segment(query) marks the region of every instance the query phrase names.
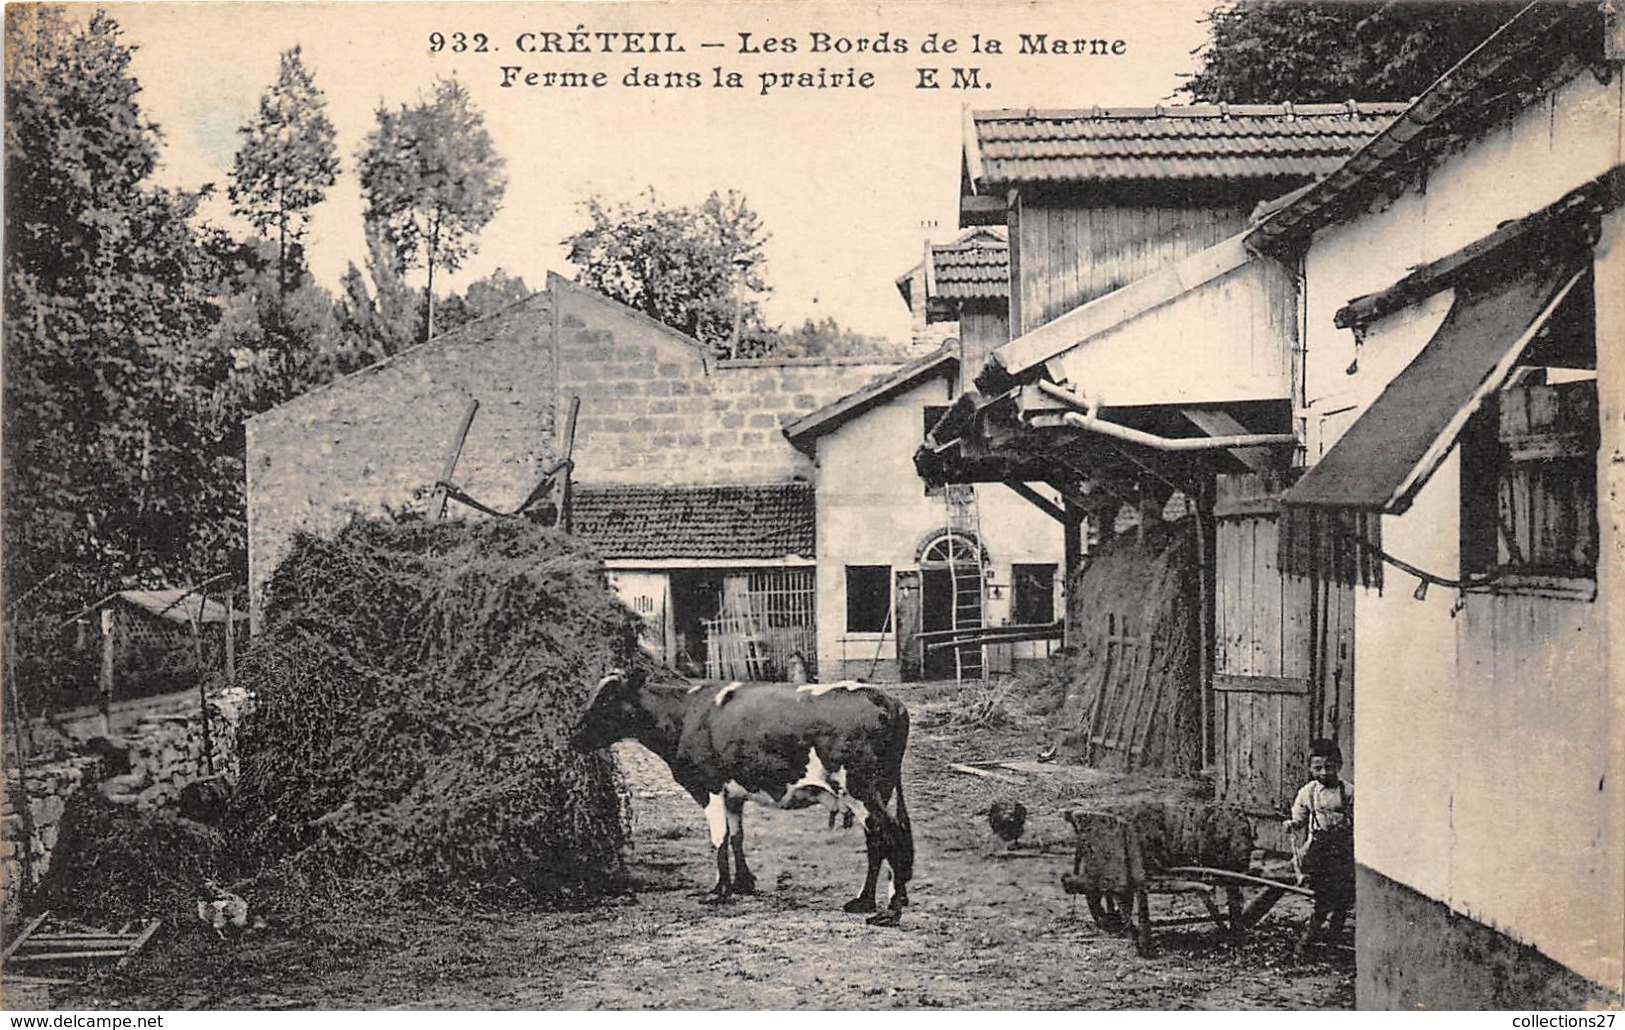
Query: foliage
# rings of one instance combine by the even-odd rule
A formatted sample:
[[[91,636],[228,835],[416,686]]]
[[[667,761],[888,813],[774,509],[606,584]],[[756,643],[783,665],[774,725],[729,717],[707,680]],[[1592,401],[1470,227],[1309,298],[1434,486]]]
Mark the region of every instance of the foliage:
[[[301,60],[301,50],[297,46],[281,54],[278,80],[261,97],[256,118],[238,129],[244,141],[235,156],[229,192],[234,212],[248,219],[262,236],[277,241],[278,284],[284,293],[298,285],[303,272],[302,241],[308,225],[309,213],[335,182],[338,168],[333,127],[325,113],[326,100]]]
[[[504,269],[498,268],[486,277],[471,283],[462,295],[453,293],[439,306],[438,323],[439,331],[446,332],[497,312],[530,296],[531,291],[520,277],[508,275]]]
[[[738,316],[741,337],[759,337],[764,331],[758,297],[769,290],[763,277],[765,233],[743,195],[730,190],[725,197],[713,191],[701,205],[674,207],[660,202],[651,188],[634,203],[610,204],[596,195],[580,206],[591,224],[562,241],[570,248],[568,258],[579,270],[577,281],[646,314],[728,355]]]
[[[222,277],[239,255],[225,235],[191,226],[199,196],[150,186],[160,136],[134,102],[139,86],[129,72],[130,53],[114,20],[99,12],[77,25],[56,7],[17,4],[7,10],[5,161],[6,187],[4,430],[8,450],[3,477],[8,589],[19,593],[61,572],[33,601],[35,611],[69,610],[131,579],[183,581],[208,575],[242,559],[241,457],[202,413],[215,401],[231,362],[208,345],[209,330],[218,319]]]
[[[873,356],[878,358],[899,359],[908,356],[908,349],[884,338],[859,333],[842,326],[831,316],[817,321],[807,317],[800,328],[790,331],[784,329],[764,330],[752,333],[742,342],[741,357],[774,355],[782,357],[810,358],[850,356]]]
[[[592,683],[603,670],[632,658],[636,618],[613,597],[599,563],[573,537],[516,520],[391,524],[357,520],[330,541],[301,536],[268,585],[266,626],[242,664],[241,679],[258,697],[241,737],[239,814],[248,851],[271,858],[306,853],[340,876],[410,875],[421,889],[444,881],[517,882],[540,894],[567,892],[617,877],[626,830],[614,761],[571,751],[565,739]]]
[[[496,214],[506,186],[503,160],[496,154],[482,115],[472,106],[467,90],[453,79],[438,81],[431,98],[395,111],[379,107],[376,128],[366,137],[360,156],[360,179],[366,203],[365,217],[370,229],[386,240],[399,261],[400,272],[423,265],[428,272],[426,335],[434,335],[434,274],[437,268],[455,271],[476,248],[476,235]]]
[[[1178,89],[1195,101],[1237,103],[1379,101],[1406,101],[1420,93],[1525,5],[1521,2],[1440,3],[1428,0],[1234,0],[1217,6],[1207,18],[1211,38],[1201,54],[1202,68]]]

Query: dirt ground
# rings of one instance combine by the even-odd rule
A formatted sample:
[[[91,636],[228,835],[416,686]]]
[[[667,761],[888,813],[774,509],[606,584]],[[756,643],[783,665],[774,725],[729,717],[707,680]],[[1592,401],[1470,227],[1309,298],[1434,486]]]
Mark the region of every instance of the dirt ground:
[[[292,930],[275,926],[223,941],[202,927],[160,935],[127,971],[82,972],[63,985],[5,982],[7,1008],[228,1009],[318,1008],[539,1009],[1305,1009],[1353,1007],[1353,954],[1347,945],[1316,948],[1302,963],[1291,958],[1291,943],[1308,905],[1290,896],[1241,942],[1232,942],[1210,925],[1161,929],[1155,956],[1140,957],[1129,939],[1098,930],[1082,901],[1062,892],[1059,876],[1070,868],[1069,831],[1058,816],[1072,804],[1166,787],[1074,766],[1037,763],[1042,737],[1030,719],[992,728],[951,726],[952,694],[904,688],[915,721],[904,778],[918,855],[910,904],[898,929],[873,928],[840,907],[860,886],[865,861],[861,829],[828,829],[823,809],[782,812],[751,806],[746,811],[747,850],[761,893],[718,907],[698,903],[715,876],[702,812],[674,786],[663,763],[635,744],[617,745],[634,799],[634,894],[579,911],[373,912],[370,905]],[[985,810],[994,798],[1020,799],[1031,812],[1021,845],[1013,850],[989,831]],[[1156,896],[1154,918],[1198,914],[1196,903]],[[955,770],[950,765],[992,761],[982,777]]]

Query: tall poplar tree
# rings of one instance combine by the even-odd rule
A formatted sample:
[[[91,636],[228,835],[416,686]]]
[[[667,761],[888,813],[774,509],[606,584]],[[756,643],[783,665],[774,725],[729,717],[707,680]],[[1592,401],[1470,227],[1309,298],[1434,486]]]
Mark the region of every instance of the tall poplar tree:
[[[235,156],[229,192],[234,212],[248,220],[262,236],[277,243],[278,290],[284,295],[297,286],[304,272],[302,246],[311,211],[335,183],[338,169],[333,126],[325,114],[326,98],[303,63],[299,46],[281,54],[278,79],[261,97],[256,117],[239,128],[244,141]]]
[[[376,128],[366,137],[360,156],[360,174],[369,228],[380,233],[399,257],[402,269],[427,268],[427,311],[425,337],[434,335],[434,281],[437,268],[454,272],[477,247],[477,235],[497,213],[506,185],[503,159],[496,154],[482,115],[473,107],[467,90],[454,80],[440,80],[429,97],[397,111],[379,108]]]

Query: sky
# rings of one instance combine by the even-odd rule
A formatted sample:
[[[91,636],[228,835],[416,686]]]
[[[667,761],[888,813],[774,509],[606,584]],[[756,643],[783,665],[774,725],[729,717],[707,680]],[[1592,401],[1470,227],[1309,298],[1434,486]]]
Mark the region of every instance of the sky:
[[[242,126],[276,77],[280,52],[297,45],[327,99],[341,161],[340,179],[313,216],[307,247],[313,275],[333,289],[349,262],[365,258],[356,155],[379,107],[415,103],[440,78],[455,78],[469,89],[507,166],[508,184],[501,211],[480,235],[477,253],[442,282],[459,289],[499,268],[541,289],[550,270],[573,277],[561,240],[587,223],[579,204],[591,196],[630,201],[649,188],[666,204],[695,204],[712,191],[741,191],[768,231],[766,317],[794,328],[805,318],[831,317],[857,331],[906,340],[910,320],[894,281],[919,261],[925,244],[955,237],[964,113],[969,108],[1086,108],[1176,103],[1180,76],[1195,71],[1209,0],[785,2],[786,0],[661,3],[146,3],[106,5],[137,49],[131,71],[143,87],[137,100],[165,134],[159,182],[178,187],[225,186]],[[1104,41],[1104,54],[1057,52],[1056,41]],[[596,77],[597,85],[548,85],[548,73]],[[204,209],[217,223],[234,225],[223,198]],[[933,70],[938,89],[922,88],[922,69]]]

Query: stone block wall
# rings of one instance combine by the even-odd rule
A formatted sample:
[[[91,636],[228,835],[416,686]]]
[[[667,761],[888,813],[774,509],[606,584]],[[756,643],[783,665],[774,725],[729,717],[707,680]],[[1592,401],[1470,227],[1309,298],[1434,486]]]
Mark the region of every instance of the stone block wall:
[[[575,451],[577,480],[592,483],[697,485],[782,482],[811,476],[811,461],[783,438],[782,426],[896,369],[898,362],[863,358],[715,360],[693,341],[655,321],[555,276],[549,282],[559,314],[560,400],[576,394],[582,401]]]
[[[252,702],[246,690],[230,688],[212,694],[208,704],[209,750],[204,749],[203,721],[198,712],[158,712],[138,718],[118,739],[129,747],[130,772],[112,777],[103,777],[101,756],[76,754],[29,766],[26,780],[29,820],[25,820],[19,806],[24,793],[17,789],[21,777],[17,768],[5,769],[6,787],[0,815],[0,917],[11,923],[18,911],[24,874],[23,849],[28,849],[31,880],[36,883],[48,872],[59,837],[61,821],[70,798],[82,790],[99,789],[112,801],[144,810],[173,805],[186,785],[216,774],[234,782],[238,769],[237,734]]]
[[[551,305],[547,294],[537,294],[523,302],[313,391],[247,421],[247,471],[251,614],[257,623],[263,587],[298,531],[330,535],[354,514],[375,515],[386,509],[423,509],[423,498],[438,479],[470,397],[480,402],[452,480],[471,496],[501,511],[516,507],[530,492],[553,453],[554,403]]]
[[[546,292],[251,418],[247,428],[251,614],[257,625],[265,584],[299,531],[330,535],[352,515],[418,509],[439,475],[469,397],[481,402],[453,479],[470,495],[499,510],[512,510],[529,493],[560,447],[560,416],[572,394],[582,398],[574,451],[576,481],[591,483],[694,485],[772,483],[811,478],[811,461],[784,439],[780,427],[894,370],[896,361],[856,358],[717,361],[694,341],[633,310],[553,275]]]

